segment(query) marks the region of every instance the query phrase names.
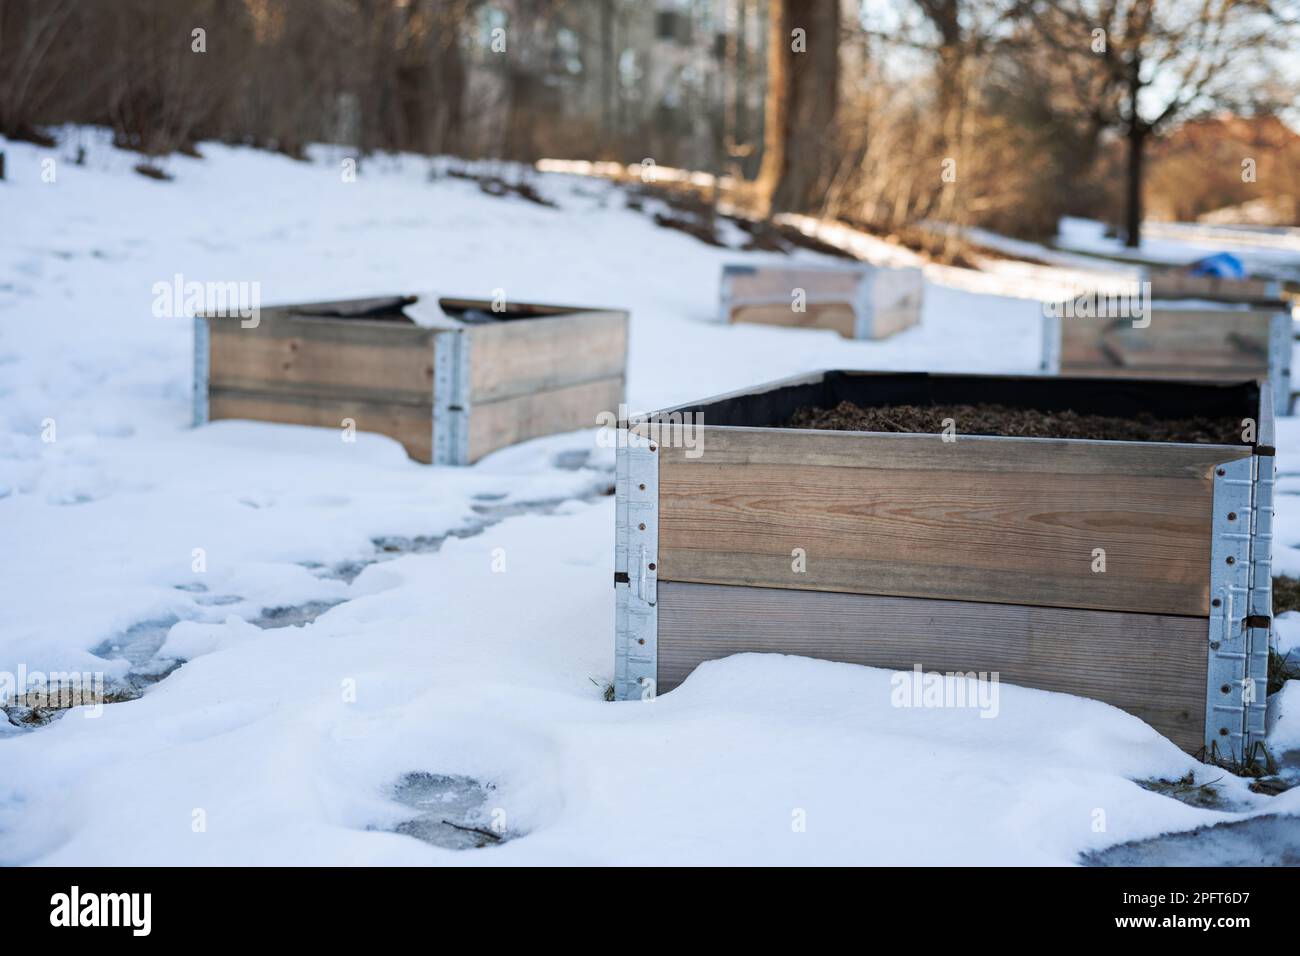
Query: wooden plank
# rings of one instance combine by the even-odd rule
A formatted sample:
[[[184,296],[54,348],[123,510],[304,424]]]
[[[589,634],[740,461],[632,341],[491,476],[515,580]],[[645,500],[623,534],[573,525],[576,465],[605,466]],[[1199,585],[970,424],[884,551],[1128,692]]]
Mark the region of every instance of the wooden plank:
[[[368,321],[376,320],[402,324],[413,324],[413,320],[404,315],[404,308],[418,301],[419,296],[399,295],[289,305],[277,308],[279,312],[286,315],[344,319],[364,319]]]
[[[1147,379],[1165,379],[1179,381],[1186,381],[1192,378],[1208,382],[1239,382],[1245,379],[1261,380],[1267,377],[1267,370],[1259,367],[1243,367],[1227,366],[1219,368],[1187,365],[1171,367],[1161,367],[1141,365],[1131,365],[1118,366],[1101,357],[1086,361],[1072,361],[1067,368],[1071,376],[1087,376],[1102,379],[1126,379],[1138,374]]]
[[[877,340],[886,338],[920,323],[924,280],[920,268],[876,268],[872,275],[869,310],[871,315],[869,337]]]
[[[882,309],[876,309],[873,315],[870,337],[876,340],[887,338],[919,324],[920,318],[920,307],[918,303]]]
[[[859,334],[857,317],[865,316],[863,335],[875,339],[885,338],[919,322],[923,279],[919,270],[876,267],[863,264],[853,268],[820,268],[801,266],[762,266],[748,270],[730,267],[724,271],[724,300],[728,321],[805,328],[829,329],[851,339]],[[795,290],[803,292],[804,310],[795,312],[793,306]]]
[[[957,441],[944,442],[939,434],[875,433],[787,428],[751,428],[709,425],[707,413],[699,432],[703,454],[693,462],[722,466],[767,465],[910,471],[919,470],[1089,476],[1130,476],[1136,478],[1182,478],[1209,480],[1216,464],[1251,455],[1250,446],[1021,438],[961,435],[961,422],[957,423]],[[685,455],[680,440],[669,437],[663,466],[676,468]]]
[[[341,429],[343,419],[352,418],[358,430],[383,434],[398,440],[413,459],[425,463],[432,461],[432,407],[427,400],[423,406],[394,403],[382,403],[270,392],[252,392],[213,387],[209,393],[209,420],[241,419]]]
[[[210,383],[214,386],[236,389],[394,401],[430,405],[432,401],[433,355],[430,332],[415,327],[354,320],[264,319],[257,328],[243,329],[235,322],[212,322]]]
[[[509,301],[506,305],[506,314],[511,315],[550,316],[567,314],[604,312],[609,310],[597,309],[569,305],[525,303]],[[438,299],[440,306],[453,311],[473,309],[489,313],[493,312],[493,300],[455,297],[442,297]]]
[[[624,381],[621,375],[616,376],[471,406],[469,429],[469,461],[473,462],[491,452],[508,445],[545,435],[598,427],[597,415],[602,412],[617,413],[619,404],[624,400]]]
[[[1180,372],[1186,377],[1232,378],[1267,377],[1270,324],[1275,311],[1232,309],[1153,309],[1150,327],[1136,329],[1128,319],[1065,318],[1061,320],[1061,371],[1066,374],[1091,373],[1113,368],[1125,374]]]
[[[476,405],[623,375],[626,362],[627,340],[627,314],[622,311],[586,312],[542,318],[509,320],[470,327],[470,402]]]
[[[823,301],[850,304],[858,300],[860,288],[867,275],[867,268],[810,268],[795,266],[761,266],[749,271],[731,271],[724,274],[730,285],[730,299],[737,304],[790,304],[797,289],[803,290],[807,302]]]
[[[1174,299],[1181,298],[1208,298],[1229,301],[1258,301],[1276,299],[1279,294],[1279,283],[1275,280],[1256,278],[1237,279],[1192,275],[1183,271],[1152,271],[1150,276],[1151,294],[1154,298]]]
[[[852,304],[841,302],[813,302],[809,301],[802,313],[793,309],[790,302],[757,304],[742,304],[734,306],[730,313],[730,322],[832,330],[847,338],[854,338],[855,314]]]
[[[700,434],[702,455],[694,458],[672,437],[661,447],[659,580],[792,588],[1187,615],[1207,614],[1213,466],[1251,453],[1248,447],[968,438],[945,444],[938,436],[883,435],[778,429],[705,429]],[[1106,572],[1091,571],[1096,548],[1105,550]],[[807,554],[806,572],[792,569],[793,550]]]
[[[344,344],[377,345],[399,348],[413,348],[430,341],[435,330],[419,326],[408,320],[392,321],[381,319],[351,318],[297,314],[287,307],[263,310],[256,328],[243,328],[239,317],[219,317],[211,321],[212,335],[258,335],[272,337],[308,337],[318,341]]]
[[[663,694],[679,684],[699,663],[745,652],[793,654],[878,667],[908,670],[919,663],[927,672],[998,672],[1002,682],[1099,699],[1139,717],[1191,754],[1203,746],[1206,679],[1206,618],[1184,617],[763,588],[752,588],[661,582],[658,588],[658,690]]]

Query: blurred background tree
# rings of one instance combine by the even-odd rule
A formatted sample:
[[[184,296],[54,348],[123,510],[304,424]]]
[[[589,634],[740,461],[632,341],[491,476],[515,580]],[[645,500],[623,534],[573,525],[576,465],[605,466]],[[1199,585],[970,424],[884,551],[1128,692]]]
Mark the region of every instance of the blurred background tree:
[[[1250,221],[1296,223],[1300,12],[1297,0],[465,0],[0,0],[0,134],[44,143],[60,123],[102,124],[148,163],[207,139],[272,149],[300,159],[311,142],[338,143],[361,154],[396,151],[529,161],[542,157],[654,162],[730,176],[736,200],[761,213],[795,210],[833,217],[951,256],[952,226],[979,226],[1023,237],[1050,236],[1062,214],[1104,218],[1136,244],[1143,218],[1248,217]]]

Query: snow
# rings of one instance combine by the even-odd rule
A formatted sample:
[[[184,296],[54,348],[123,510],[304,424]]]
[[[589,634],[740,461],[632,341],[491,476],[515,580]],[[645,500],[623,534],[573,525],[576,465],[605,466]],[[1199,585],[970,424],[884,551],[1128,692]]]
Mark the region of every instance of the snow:
[[[522,444],[463,469],[418,466],[385,437],[239,421],[190,428],[191,322],[152,315],[155,282],[259,282],[262,305],[439,289],[456,296],[628,307],[632,313],[628,401],[635,410],[658,408],[817,368],[1037,371],[1042,306],[996,275],[929,270],[923,325],[884,342],[852,342],[818,331],[718,325],[715,311],[721,265],[778,258],[707,247],[627,209],[610,184],[552,173],[537,182],[559,209],[483,195],[471,181],[428,177],[429,161],[407,156],[367,159],[356,182],[342,181],[338,149],[317,148],[310,163],[214,144],[167,162],[171,183],[132,174],[136,157],[111,149],[100,131],[69,130],[59,150],[3,142],[8,180],[0,184],[0,639],[0,670],[100,670],[115,678],[185,662],[135,700],[75,711],[30,733],[0,725],[0,864],[958,863],[1073,864],[1083,851],[1277,808],[1222,771],[1200,765],[1135,718],[1096,701],[1002,685],[996,720],[969,710],[892,708],[890,671],[773,655],[744,655],[702,666],[684,685],[650,704],[604,702],[612,671],[613,454],[589,430]],[[393,790],[412,771],[483,780],[516,839],[490,849],[453,852],[390,831],[412,815]],[[1194,809],[1133,782],[1191,773],[1220,786],[1240,812]],[[1276,568],[1300,573],[1300,517],[1284,479],[1279,500]],[[1300,447],[1300,425],[1288,418],[1278,428],[1281,472]],[[159,636],[144,667],[122,656],[142,626]],[[314,607],[299,626],[269,627],[267,609]],[[935,282],[945,277],[1009,293],[998,297]],[[57,182],[41,182],[41,159],[56,158]],[[86,166],[71,163],[77,140],[88,146]]]
[[[1194,228],[1189,224],[1149,224],[1138,249],[1129,249],[1120,238],[1106,236],[1107,225],[1100,221],[1066,216],[1061,220],[1056,246],[1062,250],[1097,254],[1172,265],[1186,265],[1217,252],[1228,252],[1238,257],[1249,273],[1296,279],[1300,279],[1300,246],[1292,237],[1259,235],[1248,242],[1237,233],[1208,226]],[[1181,225],[1182,229],[1167,227]]]
[[[1288,680],[1277,694],[1270,697],[1268,704],[1269,716],[1268,737],[1270,746],[1280,752],[1300,750],[1300,680]]]

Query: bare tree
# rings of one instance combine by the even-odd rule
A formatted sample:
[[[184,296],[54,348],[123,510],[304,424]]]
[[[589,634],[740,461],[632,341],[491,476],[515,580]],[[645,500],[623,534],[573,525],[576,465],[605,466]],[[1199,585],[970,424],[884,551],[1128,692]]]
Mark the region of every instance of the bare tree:
[[[66,45],[73,32],[69,28],[78,16],[76,0],[0,0],[0,133],[12,139],[43,139],[37,128],[40,123],[52,119],[52,110],[57,111],[58,98],[80,67],[77,55],[68,55]]]
[[[1125,206],[1125,241],[1128,246],[1140,245],[1143,212],[1142,191],[1145,152],[1150,138],[1167,126],[1195,112],[1224,107],[1240,107],[1248,97],[1251,65],[1261,65],[1269,52],[1283,51],[1295,36],[1296,19],[1268,0],[1200,0],[1183,3],[1161,3],[1149,0],[1022,0],[1016,11],[1033,25],[1030,41],[1040,41],[1067,66],[1066,75],[1073,88],[1065,92],[1100,128],[1120,131],[1127,142]]]

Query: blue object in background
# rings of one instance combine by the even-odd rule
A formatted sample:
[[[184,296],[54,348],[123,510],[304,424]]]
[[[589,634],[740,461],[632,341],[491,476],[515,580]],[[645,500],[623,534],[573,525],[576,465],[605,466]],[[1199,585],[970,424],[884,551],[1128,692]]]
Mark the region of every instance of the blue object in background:
[[[1197,261],[1188,267],[1187,271],[1193,275],[1233,279],[1242,279],[1247,278],[1247,273],[1240,259],[1233,255],[1225,252],[1220,252]]]

